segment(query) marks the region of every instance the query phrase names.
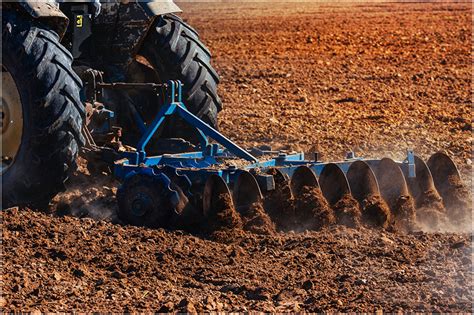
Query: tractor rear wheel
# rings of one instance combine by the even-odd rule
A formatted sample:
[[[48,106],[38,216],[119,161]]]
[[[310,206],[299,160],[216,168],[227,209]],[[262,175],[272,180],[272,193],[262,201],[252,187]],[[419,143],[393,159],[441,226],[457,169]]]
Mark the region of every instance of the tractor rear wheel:
[[[217,129],[217,116],[222,107],[222,103],[217,93],[217,88],[219,81],[219,76],[211,65],[211,53],[200,40],[197,32],[180,18],[174,14],[162,15],[157,19],[144,40],[139,53],[139,58],[145,59],[146,66],[136,61],[129,70],[129,80],[133,82],[150,82],[150,79],[157,82],[165,82],[169,80],[180,80],[183,84],[183,102],[191,112],[213,127]],[[178,118],[173,118],[161,131],[159,138],[182,138],[198,145],[198,139],[194,129],[189,127],[185,122]],[[144,100],[144,93],[140,95],[135,95],[134,99],[141,98],[136,104],[148,104],[141,114],[152,121],[154,115],[158,110],[156,99],[153,94],[145,97],[149,100]]]
[[[2,190],[2,208],[17,206],[25,206],[40,208],[46,206],[53,196],[64,188],[64,182],[76,165],[75,162],[80,146],[85,142],[81,134],[84,111],[79,95],[80,88],[82,83],[71,68],[72,56],[59,42],[57,34],[15,12],[2,11],[2,63],[1,124],[2,158],[1,170]]]

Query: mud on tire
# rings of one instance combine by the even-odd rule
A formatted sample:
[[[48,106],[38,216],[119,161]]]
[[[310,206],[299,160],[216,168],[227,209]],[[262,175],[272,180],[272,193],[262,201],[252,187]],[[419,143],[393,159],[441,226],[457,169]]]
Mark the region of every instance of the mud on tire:
[[[16,12],[2,11],[2,18],[2,66],[2,71],[9,71],[19,91],[23,115],[23,129],[21,143],[13,162],[2,175],[2,208],[19,205],[39,208],[45,206],[55,194],[63,189],[65,180],[76,166],[75,162],[80,146],[85,143],[81,133],[84,110],[79,94],[82,84],[80,80],[71,68],[72,56],[59,42],[57,34],[38,23],[30,21]]]

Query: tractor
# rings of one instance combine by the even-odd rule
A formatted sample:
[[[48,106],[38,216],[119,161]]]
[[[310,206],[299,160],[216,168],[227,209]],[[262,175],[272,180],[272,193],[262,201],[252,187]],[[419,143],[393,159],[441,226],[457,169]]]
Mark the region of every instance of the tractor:
[[[454,225],[466,220],[464,213],[471,214],[469,197],[455,163],[443,152],[434,153],[426,163],[410,149],[405,160],[360,158],[350,152],[340,161],[323,162],[315,152],[308,156],[301,152],[273,151],[268,146],[244,150],[217,130],[217,115],[223,106],[217,92],[219,77],[211,65],[211,53],[200,40],[197,32],[174,13],[181,11],[171,0],[103,2],[95,1],[88,2],[2,2],[2,92],[1,96],[2,132],[2,208],[21,206],[44,209],[58,192],[65,189],[65,182],[76,167],[76,159],[80,153],[87,161],[89,172],[111,173],[122,183],[117,192],[118,216],[127,223],[151,227],[167,227],[169,222],[180,222],[191,216],[202,223],[230,207],[244,216],[255,203],[275,204],[290,216],[279,223],[297,222],[301,209],[288,205],[286,201],[305,198],[306,188],[319,190],[330,207],[335,207],[349,195],[364,211],[369,212],[376,208],[371,200],[390,210],[384,216],[404,219],[405,209],[423,209],[436,207],[452,214]]]
[[[218,76],[210,63],[211,55],[196,31],[175,14],[181,10],[170,0],[159,1],[55,2],[20,1],[22,2],[2,2],[2,94],[1,98],[2,132],[2,162],[1,167],[3,208],[14,206],[45,207],[54,195],[64,189],[64,183],[76,167],[76,159],[82,147],[88,143],[90,132],[96,143],[103,143],[114,134],[104,130],[104,121],[119,127],[124,145],[132,143],[137,137],[137,128],[130,112],[138,111],[142,117],[150,117],[158,111],[160,104],[151,90],[127,89],[107,90],[100,105],[88,102],[88,96],[92,93],[87,84],[100,77],[104,82],[147,83],[158,83],[179,79],[184,85],[183,96],[190,110],[213,127],[217,127],[217,115],[222,106],[217,92]],[[191,147],[197,136],[181,120],[175,120],[162,127],[154,139],[153,146],[162,152],[181,147],[182,141],[174,145],[170,139],[188,139]]]

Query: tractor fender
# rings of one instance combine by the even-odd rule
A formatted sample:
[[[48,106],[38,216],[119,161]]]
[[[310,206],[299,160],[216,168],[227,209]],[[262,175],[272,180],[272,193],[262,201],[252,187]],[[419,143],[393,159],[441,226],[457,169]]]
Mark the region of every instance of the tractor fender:
[[[156,0],[142,1],[138,0],[138,1],[143,8],[146,14],[150,17],[152,17],[165,14],[182,12],[182,10],[172,1],[174,0]]]
[[[67,17],[61,11],[55,1],[36,1],[26,0],[24,1],[19,1],[15,4],[19,5],[24,11],[32,17],[41,21],[58,34],[61,39],[66,31],[69,21]]]

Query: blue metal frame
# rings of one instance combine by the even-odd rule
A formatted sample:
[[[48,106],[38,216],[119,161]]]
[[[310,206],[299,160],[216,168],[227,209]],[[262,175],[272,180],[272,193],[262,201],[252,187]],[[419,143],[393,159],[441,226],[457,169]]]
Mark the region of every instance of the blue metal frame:
[[[306,160],[303,153],[290,154],[280,153],[272,159],[261,161],[191,113],[182,102],[182,84],[178,81],[169,81],[167,85],[166,103],[148,126],[143,123],[142,117],[135,117],[136,122],[140,122],[139,130],[143,131],[135,152],[122,152],[122,159],[116,162],[114,172],[118,179],[123,180],[136,173],[152,175],[160,173],[159,169],[165,167],[173,167],[177,174],[185,175],[194,183],[204,183],[211,174],[215,174],[223,178],[227,184],[234,181],[242,170],[258,169],[263,170],[273,167],[277,167],[285,174],[291,176],[297,167],[304,165],[308,166],[319,176],[322,170],[328,163]],[[200,136],[201,151],[176,154],[168,154],[148,157],[146,153],[146,146],[163,123],[172,115],[178,115],[197,130]],[[398,163],[410,178],[415,176],[414,161],[414,155],[412,151],[408,151],[408,156],[406,160]],[[372,165],[377,165],[378,160],[369,160],[358,158],[353,155],[348,155],[346,159],[335,163],[346,173],[351,163],[357,160],[363,160]],[[232,157],[236,157],[250,162],[239,169],[232,166],[227,166],[222,162]],[[274,185],[273,181],[267,179],[268,175],[256,175],[263,177],[265,186],[261,188],[271,190]],[[276,152],[262,151],[262,155],[273,154]],[[212,139],[219,144],[209,144],[208,139]]]

